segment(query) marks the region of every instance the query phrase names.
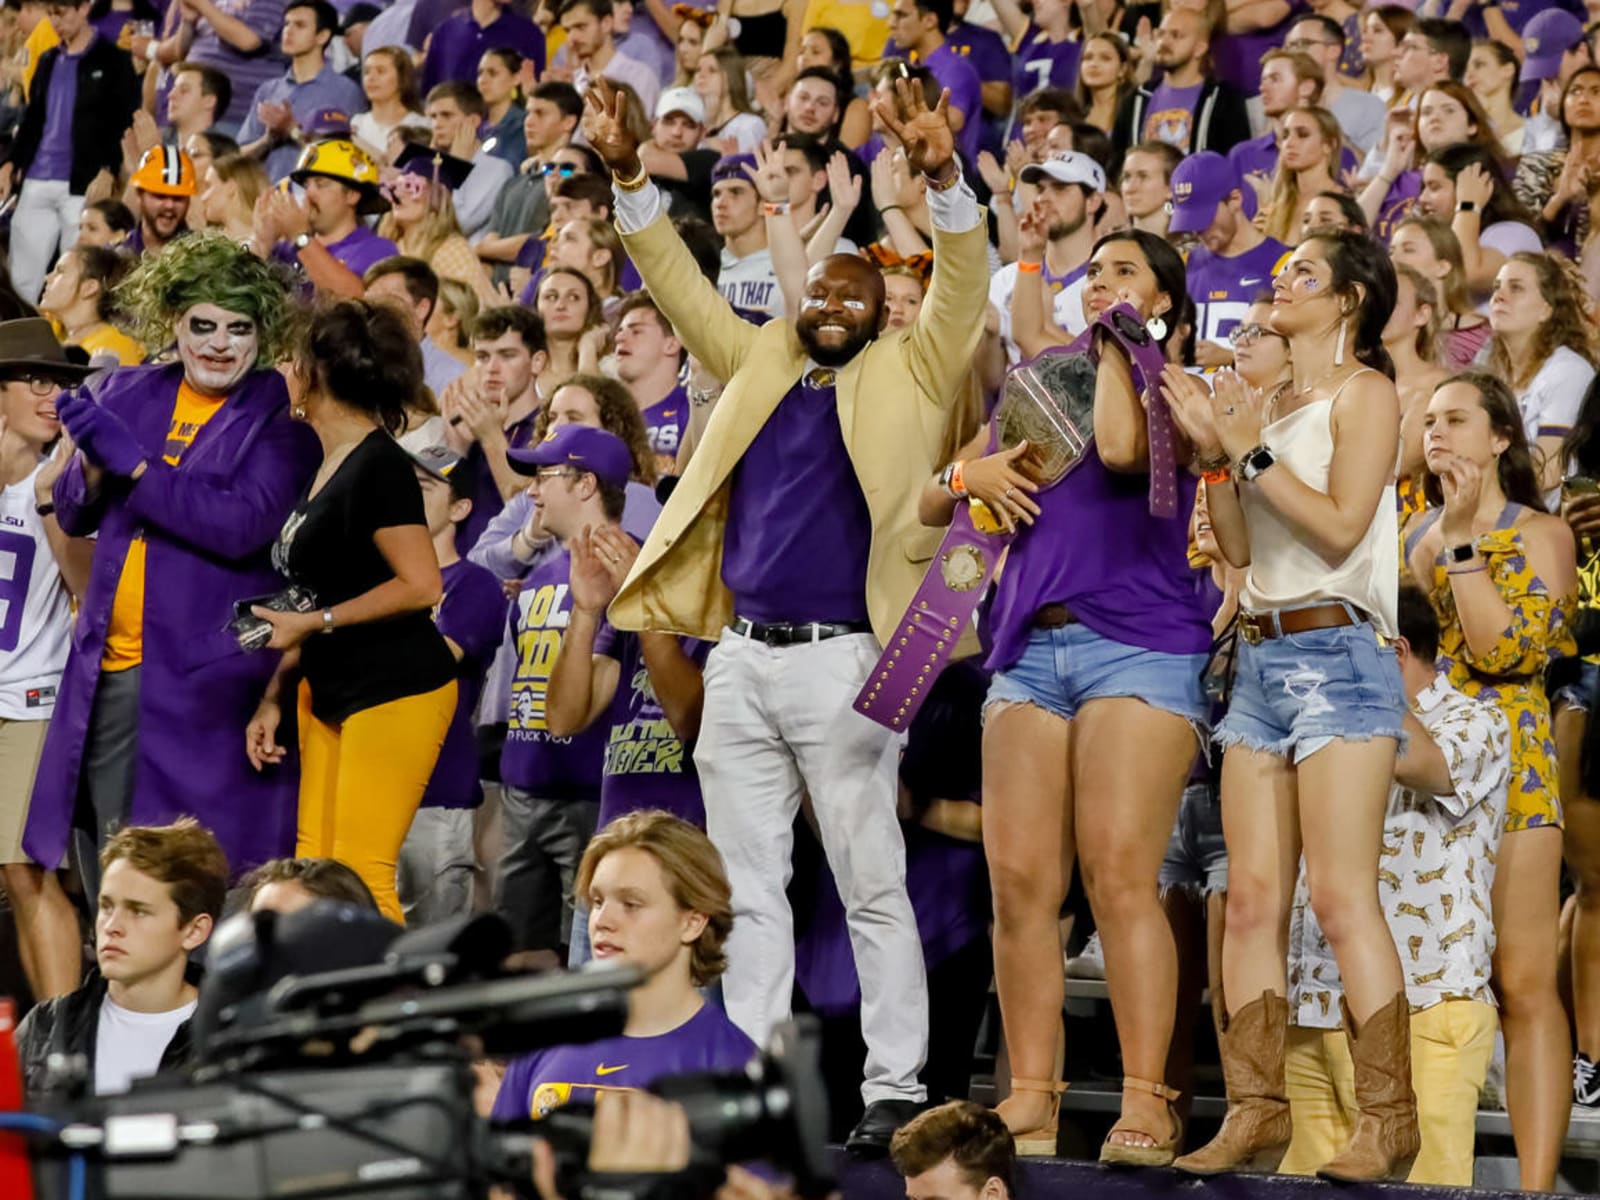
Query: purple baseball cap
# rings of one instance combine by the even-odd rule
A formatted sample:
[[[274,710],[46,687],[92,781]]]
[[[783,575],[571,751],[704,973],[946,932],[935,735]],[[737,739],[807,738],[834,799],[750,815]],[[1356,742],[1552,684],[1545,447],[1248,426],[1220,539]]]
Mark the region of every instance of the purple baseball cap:
[[[335,137],[349,137],[351,130],[351,118],[344,110],[332,107],[325,107],[315,111],[303,128],[306,137],[317,139]]]
[[[1559,76],[1562,56],[1583,41],[1583,25],[1577,17],[1563,10],[1553,8],[1542,12],[1532,18],[1523,29],[1523,40],[1526,53],[1520,76],[1522,80],[1542,82]]]
[[[632,470],[632,456],[623,440],[606,430],[580,425],[567,425],[551,432],[544,441],[533,447],[507,451],[507,457],[514,469],[523,474],[535,475],[541,467],[572,466],[580,471],[593,473],[604,482],[620,487],[628,483]]]
[[[719,181],[730,179],[740,181],[754,185],[751,175],[743,169],[747,164],[753,173],[757,165],[754,154],[724,155],[712,168],[711,179],[713,184]]]
[[[1211,225],[1218,208],[1234,190],[1244,191],[1246,187],[1234,166],[1222,155],[1208,150],[1188,156],[1176,167],[1171,177],[1171,186],[1173,209],[1168,230],[1173,233],[1200,233]]]

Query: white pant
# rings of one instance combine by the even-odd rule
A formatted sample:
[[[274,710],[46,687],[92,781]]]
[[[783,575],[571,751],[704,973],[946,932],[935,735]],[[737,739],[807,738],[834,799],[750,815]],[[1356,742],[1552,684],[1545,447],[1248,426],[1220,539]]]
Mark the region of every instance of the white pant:
[[[10,248],[12,283],[20,295],[33,305],[40,299],[44,281],[59,248],[64,253],[77,241],[79,220],[85,205],[84,195],[70,195],[67,180],[35,180],[30,178],[23,181],[12,220]]]
[[[852,701],[880,654],[876,639],[866,633],[776,649],[728,631],[711,651],[705,667],[703,719],[694,755],[706,808],[708,833],[725,860],[736,918],[727,946],[729,965],[723,984],[726,1009],[735,1023],[759,1045],[789,1013],[794,973],[793,921],[785,890],[792,873],[792,827],[804,793],[810,795],[824,848],[844,905],[862,996],[862,1030],[867,1052],[862,1098],[868,1103],[886,1099],[925,1100],[925,1089],[916,1081],[927,1052],[928,1004],[924,963],[915,919],[906,890],[905,850],[895,811],[900,736],[852,711]]]

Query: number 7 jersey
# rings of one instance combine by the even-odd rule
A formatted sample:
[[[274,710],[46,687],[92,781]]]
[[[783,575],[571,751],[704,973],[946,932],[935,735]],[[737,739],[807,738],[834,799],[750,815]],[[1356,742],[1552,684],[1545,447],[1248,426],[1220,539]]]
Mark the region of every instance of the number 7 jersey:
[[[44,531],[44,519],[37,514],[33,482],[43,462],[25,479],[0,490],[0,720],[45,720],[51,715],[70,645],[71,616],[69,595]]]

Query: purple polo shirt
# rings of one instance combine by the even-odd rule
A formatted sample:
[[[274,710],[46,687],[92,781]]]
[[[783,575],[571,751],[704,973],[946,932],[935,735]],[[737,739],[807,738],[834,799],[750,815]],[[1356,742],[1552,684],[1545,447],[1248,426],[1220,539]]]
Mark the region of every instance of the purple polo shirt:
[[[545,63],[545,44],[543,32],[530,20],[507,8],[501,8],[498,16],[486,26],[480,26],[469,9],[446,20],[433,31],[423,68],[423,93],[444,81],[475,82],[480,59],[487,50],[507,47],[534,61],[536,74],[543,74]]]
[[[64,181],[70,179],[71,171],[73,117],[77,94],[79,69],[85,50],[75,54],[61,53],[57,55],[50,79],[45,108],[44,124],[38,149],[27,173],[29,177],[39,181]]]
[[[358,276],[364,275],[371,266],[383,259],[397,255],[399,251],[393,242],[378,235],[364,224],[357,224],[354,230],[339,241],[327,244],[326,248],[330,255]]]
[[[980,143],[982,120],[981,80],[975,67],[946,41],[926,57],[923,63],[941,87],[949,90],[951,106],[963,113],[964,125],[958,136],[959,149],[968,164],[975,162]]]
[[[657,698],[644,663],[639,635],[618,631],[606,623],[596,641],[595,652],[616,660],[619,665],[618,685],[609,712],[601,723],[607,730],[597,829],[626,813],[650,809],[663,809],[703,829],[705,822],[704,807],[692,756],[673,730]],[[689,658],[702,668],[712,643],[681,637],[680,644]]]
[[[501,1121],[544,1117],[569,1103],[591,1106],[599,1090],[645,1089],[658,1080],[687,1073],[736,1071],[743,1068],[757,1052],[754,1043],[731,1022],[724,1011],[707,1001],[696,1014],[673,1030],[650,1037],[615,1036],[584,1044],[550,1047],[512,1060],[495,1099],[491,1117]]]
[[[1076,85],[1082,43],[1070,39],[1059,42],[1049,41],[1036,26],[1030,24],[1024,33],[1013,58],[1013,78],[1015,97],[1018,101],[1035,91],[1048,87],[1071,89]]]
[[[571,738],[550,735],[545,718],[550,676],[569,622],[571,609],[569,553],[564,549],[549,555],[529,572],[511,609],[510,622],[516,657],[511,689],[507,737],[501,754],[501,777],[505,785],[530,791],[549,799],[598,800],[607,730],[601,721]]]
[[[473,809],[482,802],[478,747],[472,723],[489,665],[494,658],[506,627],[508,602],[498,580],[486,569],[462,559],[442,568],[443,596],[434,617],[440,633],[461,648],[464,654],[457,664],[458,699],[456,709],[421,804],[422,807]]]
[[[871,537],[871,516],[843,439],[834,386],[811,386],[798,380],[762,427],[734,469],[721,577],[733,594],[736,614],[759,622],[846,622],[867,620],[865,585]]]
[[[365,109],[368,105],[360,86],[325,63],[320,72],[309,80],[302,82],[296,80],[291,69],[263,83],[257,90],[236,136],[241,144],[248,144],[262,138],[265,129],[258,115],[260,105],[268,102],[288,104],[298,125],[307,129],[322,110],[332,109],[350,116]],[[264,162],[271,181],[275,183],[287,177],[294,168],[302,149],[290,141],[272,148]]]
[[[205,19],[197,22],[194,42],[187,56],[188,60],[217,68],[229,76],[233,89],[228,111],[217,119],[218,127],[231,134],[244,121],[256,92],[263,83],[282,74],[288,64],[278,47],[287,0],[218,0],[218,9],[245,24],[261,39],[262,45],[254,54],[243,54],[223,40]]]
[[[479,443],[474,440],[458,470],[471,472],[473,508],[466,520],[457,526],[457,544],[459,553],[466,555],[475,544],[492,519],[500,513],[505,504]],[[508,449],[522,449],[532,442],[537,409],[506,430]]]

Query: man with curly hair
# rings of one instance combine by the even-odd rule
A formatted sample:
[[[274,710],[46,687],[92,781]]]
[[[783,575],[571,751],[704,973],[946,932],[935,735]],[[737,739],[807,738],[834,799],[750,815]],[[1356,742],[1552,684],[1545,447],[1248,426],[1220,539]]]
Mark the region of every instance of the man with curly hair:
[[[174,243],[162,256],[146,259],[118,290],[118,300],[153,355],[176,345],[177,361],[122,369],[59,399],[58,413],[77,449],[53,490],[54,511],[63,530],[75,536],[98,535],[94,561],[37,777],[23,845],[37,862],[61,863],[74,826],[86,832],[77,855],[92,885],[95,856],[110,832],[125,824],[161,825],[191,813],[214,831],[236,871],[288,853],[293,847],[297,780],[292,763],[253,772],[242,749],[242,733],[276,664],[276,653],[244,654],[228,628],[236,603],[280,588],[267,551],[319,461],[316,439],[307,427],[291,420],[285,379],[271,368],[285,346],[289,315],[287,292],[273,268],[220,234],[201,233]]]

